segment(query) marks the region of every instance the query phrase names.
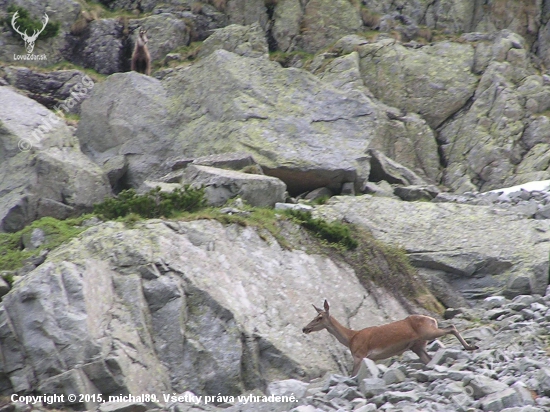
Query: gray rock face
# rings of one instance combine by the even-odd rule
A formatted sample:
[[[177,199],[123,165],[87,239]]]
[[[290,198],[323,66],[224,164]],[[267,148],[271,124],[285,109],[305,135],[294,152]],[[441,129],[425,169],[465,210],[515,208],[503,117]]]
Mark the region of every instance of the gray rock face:
[[[123,24],[117,19],[103,19],[90,22],[85,32],[79,37],[75,37],[71,39],[69,44],[64,51],[64,56],[73,63],[87,68],[91,68],[102,74],[110,74],[120,72],[125,70],[127,62],[124,52],[123,31]]]
[[[430,42],[431,37],[425,35],[419,26],[426,26],[430,29],[441,31],[447,33],[463,33],[478,32],[484,36],[505,29],[512,31],[527,39],[528,45],[546,65],[550,56],[548,52],[548,24],[546,16],[547,12],[545,2],[535,1],[515,2],[514,0],[492,1],[480,5],[474,1],[453,0],[445,2],[430,3],[418,0],[401,3],[394,3],[381,0],[370,0],[364,3],[370,15],[376,16],[379,21],[380,30],[388,32],[393,30],[405,35],[404,41],[421,37]]]
[[[360,91],[381,101],[386,107],[375,100],[376,107],[387,116],[386,122],[380,122],[369,147],[378,150],[433,183],[441,182],[455,192],[484,191],[549,178],[548,131],[548,118],[545,114],[549,107],[550,84],[530,58],[526,40],[517,34],[505,30],[488,34],[470,33],[461,36],[461,42],[441,42],[413,49],[388,38],[369,43],[358,36],[346,36],[334,44],[333,50],[344,55],[327,64],[319,76],[344,89]],[[312,63],[312,70],[316,73],[320,70]],[[443,174],[438,173],[440,166],[444,167]]]
[[[237,394],[251,387],[262,387],[273,380],[318,376],[327,370],[341,370],[352,364],[347,349],[328,334],[305,335],[300,330],[316,314],[310,304],[326,295],[334,299],[333,314],[343,322],[357,328],[405,316],[404,308],[381,290],[385,310],[360,285],[353,270],[343,262],[336,263],[327,257],[283,249],[263,232],[262,237],[250,227],[226,226],[214,221],[201,220],[187,223],[151,221],[125,228],[121,223],[110,222],[90,228],[79,239],[51,252],[46,262],[16,283],[0,304],[0,350],[6,362],[0,366],[0,380],[4,392],[37,391],[49,393],[153,393],[172,393],[190,389],[199,394]]]
[[[471,45],[446,42],[437,43],[415,50],[408,49],[390,39],[360,46],[359,53],[361,60],[361,73],[366,85],[376,98],[386,104],[406,111],[420,114],[432,128],[436,128],[452,114],[461,109],[473,95],[477,84],[477,78],[472,71],[474,62],[474,50]],[[396,63],[396,56],[400,57]]]
[[[452,285],[467,298],[479,298],[503,292],[511,296],[526,293],[544,294],[548,283],[548,253],[544,245],[549,235],[550,223],[540,220],[529,220],[515,214],[485,206],[473,206],[447,203],[403,202],[388,198],[365,196],[352,199],[345,197],[333,198],[325,205],[318,208],[319,215],[329,219],[343,219],[368,227],[377,239],[404,247],[413,264],[426,276],[436,276]],[[522,288],[517,288],[516,283],[523,279]]]
[[[97,166],[81,153],[77,142],[63,120],[34,101],[17,93],[8,87],[0,87],[0,106],[4,108],[0,115],[0,185],[0,231],[17,231],[34,220],[44,216],[51,216],[62,219],[91,208],[93,204],[101,201],[110,194],[110,186],[105,176]]]
[[[274,19],[273,36],[279,48],[284,51],[290,51],[301,49],[314,53],[345,35],[354,33],[360,30],[363,25],[357,8],[349,2],[344,0],[313,0],[304,4],[297,0],[284,0],[277,2],[274,11]]]
[[[266,4],[264,0],[228,0],[225,11],[228,18],[228,22],[231,24],[235,24],[244,26],[248,25],[259,24],[262,28],[266,27],[268,20],[268,16],[266,8]]]
[[[501,32],[494,41],[476,50],[476,55],[482,53],[484,48],[488,51],[490,59],[477,87],[471,106],[467,107],[443,126],[439,134],[442,151],[448,166],[444,173],[443,183],[455,191],[463,192],[475,189],[483,191],[509,186],[534,180],[544,180],[550,177],[548,170],[547,131],[542,125],[547,123],[545,115],[533,121],[537,114],[546,111],[550,106],[550,88],[530,64],[528,55],[523,39],[517,35],[509,32]]]

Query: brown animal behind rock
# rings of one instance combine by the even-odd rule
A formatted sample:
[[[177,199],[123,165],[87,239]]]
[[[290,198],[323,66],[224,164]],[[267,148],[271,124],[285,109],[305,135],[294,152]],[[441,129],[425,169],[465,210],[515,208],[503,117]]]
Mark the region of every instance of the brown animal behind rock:
[[[136,43],[131,62],[131,70],[148,75],[150,75],[151,71],[151,57],[147,47],[148,38],[147,37],[147,31],[140,29],[138,37]]]

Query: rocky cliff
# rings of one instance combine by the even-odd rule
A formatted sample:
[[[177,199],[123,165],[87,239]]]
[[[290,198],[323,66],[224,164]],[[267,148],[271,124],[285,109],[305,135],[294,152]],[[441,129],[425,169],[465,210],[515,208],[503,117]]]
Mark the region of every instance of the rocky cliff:
[[[134,409],[194,410],[190,403],[161,401],[166,393],[189,396],[296,395],[290,402],[245,404],[234,399],[211,402],[230,410],[372,410],[377,407],[409,409],[420,402],[426,410],[504,410],[538,411],[550,407],[548,341],[541,335],[548,326],[550,179],[548,4],[543,0],[433,1],[278,0],[140,1],[129,0],[20,2],[0,0],[0,292],[0,394],[88,394],[96,396],[56,405],[78,409],[116,410],[121,403],[99,405],[98,395],[156,394],[160,402],[133,404]],[[436,342],[429,351],[443,351],[427,369],[405,357],[400,363],[372,366],[355,381],[332,375],[320,383],[305,384],[327,372],[348,374],[351,360],[348,350],[325,332],[307,336],[300,332],[326,297],[336,317],[352,329],[376,325],[419,312],[456,319],[466,336],[481,346],[481,353],[469,356]],[[98,212],[71,222],[71,236],[41,224],[40,218],[66,219],[92,212],[94,205],[132,189],[141,195],[156,187],[164,194],[203,187],[209,208],[200,213],[149,220],[132,215],[114,222]],[[11,24],[17,10],[20,28],[31,30],[45,12],[57,32],[37,39],[34,52],[47,60],[21,60],[25,44]],[[152,76],[129,71],[135,35],[140,28],[148,30]],[[310,232],[311,225],[336,230],[355,236],[355,253],[321,242]],[[296,218],[272,208],[312,211],[309,230]],[[514,361],[524,346],[527,367]],[[155,207],[163,199],[154,191]],[[218,410],[203,403],[196,408]],[[8,408],[23,408],[10,400]]]

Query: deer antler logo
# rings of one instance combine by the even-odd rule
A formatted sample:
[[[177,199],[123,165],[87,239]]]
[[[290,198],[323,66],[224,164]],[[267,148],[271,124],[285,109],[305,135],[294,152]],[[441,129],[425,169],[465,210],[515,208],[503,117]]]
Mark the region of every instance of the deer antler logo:
[[[16,21],[19,16],[19,12],[17,10],[12,17],[12,26],[15,31],[22,36],[23,40],[25,41],[27,53],[30,54],[32,53],[34,48],[36,39],[45,28],[49,20],[48,14],[44,13],[43,21],[43,27],[39,31],[35,30],[32,36],[28,36],[26,32],[21,32],[16,25]]]

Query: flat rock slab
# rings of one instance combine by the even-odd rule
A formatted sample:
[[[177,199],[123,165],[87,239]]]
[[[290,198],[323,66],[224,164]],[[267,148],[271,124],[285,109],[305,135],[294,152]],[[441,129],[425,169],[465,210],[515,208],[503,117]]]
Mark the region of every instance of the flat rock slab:
[[[377,239],[404,248],[415,267],[441,274],[467,297],[475,297],[473,293],[497,294],[502,291],[511,293],[516,279],[525,279],[530,292],[544,295],[548,282],[548,243],[550,239],[550,222],[523,218],[519,215],[485,206],[443,203],[405,202],[389,198],[366,196],[352,198],[344,197],[332,198],[328,203],[317,209],[319,215],[330,220],[346,220],[369,228]]]
[[[216,168],[207,166],[193,165],[189,165],[186,169],[183,179],[184,182],[197,187],[205,187],[205,196],[209,205],[216,206],[222,206],[229,199],[239,196],[249,204],[253,206],[262,207],[274,207],[275,203],[280,202],[284,202],[285,198],[286,185],[280,180],[276,178],[262,175],[244,173],[236,171]]]

